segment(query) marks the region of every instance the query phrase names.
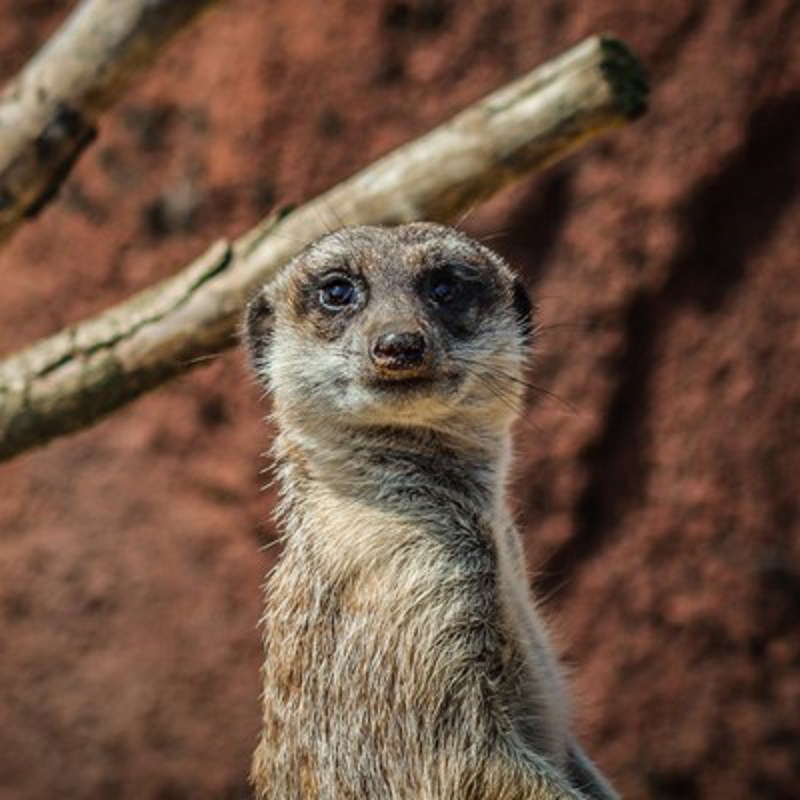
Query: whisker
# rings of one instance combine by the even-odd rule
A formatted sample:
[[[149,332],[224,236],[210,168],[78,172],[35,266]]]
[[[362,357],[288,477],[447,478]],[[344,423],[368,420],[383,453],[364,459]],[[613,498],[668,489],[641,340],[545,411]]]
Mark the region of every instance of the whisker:
[[[326,203],[324,206],[325,210],[333,216],[338,228],[342,228],[347,227],[347,223],[344,220],[339,214],[333,206]]]
[[[507,237],[509,232],[506,230],[501,230],[493,233],[482,236],[474,237],[478,239],[482,243],[489,242],[505,238]]]
[[[283,231],[282,231],[280,226],[276,226],[269,231],[265,238],[268,239],[273,237],[279,240],[283,240],[296,249],[298,254],[314,240],[293,236]],[[265,283],[269,283],[272,281],[265,281]]]
[[[183,366],[190,366],[195,364],[214,360],[224,355],[226,351],[221,351],[214,353],[201,355],[190,359],[186,359],[181,362]]]
[[[578,414],[577,408],[570,402],[547,389],[517,376],[508,373],[498,366],[475,360],[458,356],[460,357],[452,357],[455,361],[489,371],[498,378],[510,381],[538,394],[554,401],[573,414]]]
[[[500,387],[492,384],[488,376],[476,372],[471,374],[485,385],[492,395],[495,397],[516,415],[521,424],[534,430],[539,433],[545,433],[539,426],[526,416],[521,414],[519,409],[506,394],[505,395]]]
[[[566,322],[552,323],[544,325],[535,325],[532,332],[534,339],[540,335],[549,333],[556,330],[564,329],[583,330],[587,329],[590,324],[588,321],[578,321],[576,322]]]
[[[321,203],[312,206],[314,211],[320,222],[324,228],[327,234],[333,233],[333,229],[330,225],[323,212],[330,210],[323,207]]]
[[[459,230],[474,213],[478,207],[478,203],[473,203],[463,212],[458,219],[453,226]]]

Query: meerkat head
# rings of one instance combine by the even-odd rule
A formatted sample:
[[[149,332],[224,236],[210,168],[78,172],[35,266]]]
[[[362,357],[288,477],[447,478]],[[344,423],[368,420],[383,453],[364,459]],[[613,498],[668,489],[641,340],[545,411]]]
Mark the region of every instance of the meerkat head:
[[[508,424],[523,399],[521,378],[531,333],[531,306],[525,291],[503,260],[484,246],[451,228],[425,222],[393,227],[352,227],[327,235],[301,252],[273,282],[263,287],[249,304],[243,332],[255,371],[272,394],[277,407],[297,421],[323,421],[335,424],[365,424],[446,427],[449,422],[481,421]]]

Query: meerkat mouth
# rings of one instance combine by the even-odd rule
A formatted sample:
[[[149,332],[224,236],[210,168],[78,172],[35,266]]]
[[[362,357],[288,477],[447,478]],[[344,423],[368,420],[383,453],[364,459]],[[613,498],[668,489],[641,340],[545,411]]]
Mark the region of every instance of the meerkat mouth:
[[[418,375],[414,376],[396,377],[388,378],[390,377],[375,376],[370,378],[367,382],[368,388],[384,392],[391,393],[400,395],[422,391],[427,388],[432,388],[437,385],[440,381],[437,376],[425,375]]]
[[[433,370],[420,373],[389,377],[378,373],[374,373],[366,378],[363,383],[366,389],[374,394],[379,401],[390,403],[394,401],[410,401],[445,395],[449,396],[456,392],[461,384],[464,376],[458,371],[451,371]]]

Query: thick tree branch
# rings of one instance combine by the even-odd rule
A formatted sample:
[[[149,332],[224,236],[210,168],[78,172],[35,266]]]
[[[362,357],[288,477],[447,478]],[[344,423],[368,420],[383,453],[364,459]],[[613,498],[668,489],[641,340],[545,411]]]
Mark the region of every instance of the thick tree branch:
[[[0,363],[0,459],[86,426],[139,395],[189,368],[197,360],[234,344],[236,327],[242,306],[255,287],[268,280],[307,243],[321,236],[332,226],[360,223],[397,223],[417,219],[448,220],[522,175],[553,163],[595,135],[639,115],[645,108],[646,83],[638,63],[618,41],[605,37],[588,39],[563,55],[482,100],[423,137],[396,150],[301,208],[267,221],[232,243],[216,243],[207,253],[177,275],[98,316],[74,326]]]
[[[4,241],[23,220],[36,214],[55,194],[85,147],[93,140],[100,115],[116,101],[132,78],[148,64],[174,35],[214,0],[84,0],[59,30],[0,95],[0,242]]]

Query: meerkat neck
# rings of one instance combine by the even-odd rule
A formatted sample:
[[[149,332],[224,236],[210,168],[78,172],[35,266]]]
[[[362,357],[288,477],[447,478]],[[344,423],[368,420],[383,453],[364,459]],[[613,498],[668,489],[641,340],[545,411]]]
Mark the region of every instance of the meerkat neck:
[[[479,547],[495,553],[502,521],[508,520],[503,489],[507,467],[507,442],[494,440],[492,446],[465,448],[461,442],[445,435],[410,429],[371,429],[337,430],[334,443],[329,435],[322,439],[311,432],[283,428],[276,441],[275,452],[285,500],[279,513],[286,536],[287,546],[320,555],[319,560],[344,576],[367,570],[371,575],[400,566],[410,552],[423,551],[446,562],[463,549]]]
[[[467,507],[495,508],[502,504],[508,466],[509,436],[488,432],[482,436],[473,428],[467,436],[454,429],[442,432],[419,428],[367,427],[337,428],[333,437],[327,428],[320,431],[308,426],[301,429],[283,429],[276,441],[275,454],[277,462],[285,466],[281,471],[283,483],[302,481],[304,491],[290,493],[299,497],[314,496],[318,493],[402,517],[419,515],[427,510],[440,514],[454,501],[457,509]]]

